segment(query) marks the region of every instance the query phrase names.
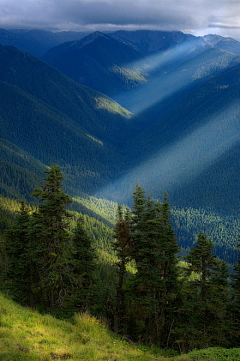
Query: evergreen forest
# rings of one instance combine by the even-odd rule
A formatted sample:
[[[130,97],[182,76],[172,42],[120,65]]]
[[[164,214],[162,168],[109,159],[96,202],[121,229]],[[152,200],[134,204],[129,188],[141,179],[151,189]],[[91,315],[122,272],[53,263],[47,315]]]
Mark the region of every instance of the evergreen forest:
[[[180,248],[171,221],[171,210],[166,193],[162,202],[153,200],[151,196],[145,194],[145,190],[137,184],[133,191],[133,204],[131,208],[120,204],[112,209],[113,215],[108,219],[109,226],[115,218],[114,228],[105,225],[109,233],[104,246],[100,241],[100,234],[104,238],[107,232],[100,220],[95,219],[95,227],[91,224],[90,217],[69,209],[74,204],[73,199],[64,192],[62,171],[54,163],[45,173],[43,184],[30,195],[39,200],[31,206],[23,201],[17,205],[18,209],[15,215],[2,217],[1,227],[5,230],[1,239],[1,291],[23,306],[27,306],[43,314],[49,314],[60,319],[71,320],[77,314],[89,313],[98,319],[104,319],[107,327],[129,343],[146,345],[149,349],[156,348],[182,354],[195,350],[216,348],[233,349],[239,346],[240,316],[239,312],[240,292],[240,256],[230,273],[227,263],[216,256],[213,250],[213,241],[202,232],[198,234],[195,244],[186,251],[184,256],[179,253]],[[16,210],[16,201],[6,201],[9,208]],[[95,228],[100,231],[95,238],[90,231]]]
[[[59,32],[19,29],[0,30],[0,359],[4,361],[98,360],[103,361],[147,361],[180,360],[233,361],[240,360],[240,233],[239,203],[240,199],[240,41],[216,35],[196,36],[178,31],[162,31],[148,30],[103,32]]]

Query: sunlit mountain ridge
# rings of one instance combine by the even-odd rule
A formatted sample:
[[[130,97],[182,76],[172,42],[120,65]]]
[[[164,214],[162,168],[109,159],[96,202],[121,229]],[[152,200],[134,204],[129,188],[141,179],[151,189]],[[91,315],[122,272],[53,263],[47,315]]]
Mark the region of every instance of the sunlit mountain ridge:
[[[238,213],[239,141],[239,110],[240,68],[239,45],[237,41],[216,36],[196,37],[178,32],[169,33],[145,31],[133,32],[121,32],[108,35],[97,32],[77,41],[65,43],[49,51],[48,55],[53,61],[55,54],[59,65],[63,60],[65,67],[74,72],[73,60],[86,81],[85,85],[94,80],[97,85],[94,90],[72,80],[61,72],[24,52],[11,47],[0,46],[1,112],[1,136],[45,165],[55,162],[61,166],[72,196],[82,191],[123,202],[129,202],[136,181],[156,198],[161,197],[164,192],[168,192],[171,205],[209,207],[228,213]],[[108,89],[108,96],[113,92],[114,100],[95,90]]]

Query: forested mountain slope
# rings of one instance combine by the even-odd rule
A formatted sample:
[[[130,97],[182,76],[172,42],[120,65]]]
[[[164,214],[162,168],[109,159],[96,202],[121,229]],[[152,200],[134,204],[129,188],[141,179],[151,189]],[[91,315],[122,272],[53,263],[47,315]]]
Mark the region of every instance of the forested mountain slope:
[[[44,165],[30,154],[5,139],[0,139],[0,152],[1,156],[0,167],[0,194],[3,196],[12,197],[16,199],[24,198],[29,201],[32,200],[30,196],[34,187],[35,187],[41,183],[42,173],[46,168]]]
[[[145,31],[120,31],[107,35],[97,32],[90,35],[79,41],[62,44],[49,50],[43,58],[46,62],[62,71],[75,80],[109,95],[131,110],[137,108],[132,105],[143,101],[144,96],[139,98],[139,92],[134,96],[134,92],[127,94],[129,90],[143,86],[142,92],[147,98],[151,97],[154,89],[156,93],[161,91],[165,87],[155,83],[164,81],[169,72],[173,71],[182,64],[184,68],[177,71],[184,71],[183,76],[192,76],[191,71],[196,74],[194,80],[214,75],[218,69],[222,69],[233,65],[233,60],[239,57],[239,42],[229,39],[226,43],[224,38],[218,37],[211,38],[197,37],[179,32]],[[194,59],[193,64],[184,66],[190,59]],[[206,51],[211,49],[220,50],[215,53]],[[221,53],[225,53],[225,57],[220,60]],[[205,53],[204,57],[199,57],[201,53]]]
[[[240,130],[239,126],[240,66],[237,65],[214,77],[190,92],[179,100],[175,99],[171,107],[164,109],[157,120],[147,127],[131,143],[130,148],[134,159],[138,160],[145,157],[144,161],[129,176],[128,180],[132,179],[132,184],[137,180],[150,185],[152,193],[158,195],[160,188],[168,191],[173,202],[187,206],[206,206],[238,212],[239,206],[239,187],[238,183],[239,171],[239,148]],[[127,183],[123,183],[125,189]]]
[[[49,49],[62,43],[69,41],[78,40],[87,35],[87,33],[83,32],[65,31],[52,33],[54,32],[48,31],[35,29],[31,30],[25,29],[12,29],[10,30],[0,29],[0,44],[2,45],[13,46],[21,50],[23,50],[34,56],[39,57],[46,53]]]
[[[170,205],[181,207],[209,207],[222,213],[238,214],[239,194],[238,178],[239,174],[239,43],[232,40],[216,37],[197,38],[180,33],[142,32],[118,32],[110,36],[97,32],[79,41],[64,44],[48,53],[66,52],[65,65],[73,58],[69,57],[71,45],[75,54],[85,54],[85,63],[76,62],[83,73],[88,65],[89,77],[95,78],[99,85],[107,87],[109,73],[109,67],[116,66],[122,69],[130,62],[133,72],[119,72],[116,83],[112,83],[115,88],[124,91],[116,97],[127,102],[132,113],[101,93],[75,82],[56,69],[22,51],[12,47],[0,46],[1,136],[4,140],[1,144],[3,150],[1,186],[2,194],[16,197],[29,192],[33,184],[39,183],[39,175],[44,167],[54,162],[60,166],[63,172],[67,191],[74,196],[87,192],[122,202],[130,202],[133,188],[137,181],[156,198],[161,198],[164,192],[168,191]]]
[[[125,39],[116,34],[111,37],[98,33],[71,44],[75,51],[86,51],[87,64],[89,52],[98,55],[91,64],[97,75],[107,76],[95,79],[102,86],[111,85],[111,70],[113,63],[117,82],[113,81],[111,90],[121,88],[123,97],[131,106],[127,110],[107,96],[72,80],[58,70],[16,48],[0,46],[0,265],[1,269],[0,286],[21,303],[68,318],[78,311],[88,309],[91,313],[107,320],[110,328],[134,341],[180,351],[213,346],[233,347],[239,344],[239,275],[240,265],[237,241],[239,237],[240,95],[240,69],[238,47],[233,41],[212,37],[197,39],[177,33],[168,34],[160,43],[155,34],[144,32]],[[46,349],[42,347],[42,335],[34,347],[24,339],[20,342],[15,336],[13,343],[4,344],[4,357],[8,360],[9,354],[64,359],[86,356],[86,344],[93,342],[78,337],[78,343],[83,341],[84,349],[81,355],[78,346],[71,344],[71,349],[56,348],[56,340]],[[75,338],[75,322],[78,326],[85,318],[76,316],[67,327]],[[235,281],[229,285],[230,276],[227,271],[227,265],[215,256],[228,262],[229,271],[235,269]],[[188,267],[179,261],[179,250],[182,257],[187,255]],[[96,335],[96,329],[88,325],[85,331]],[[114,200],[131,206],[126,208],[106,199]],[[2,299],[3,314],[7,315],[6,301]],[[64,188],[74,201],[61,188],[62,175],[63,170]],[[42,171],[49,175],[43,181]],[[90,351],[91,357],[96,356],[96,351]],[[71,204],[70,211],[65,208],[66,204]],[[125,66],[130,59],[131,69]],[[9,320],[5,316],[5,329]],[[65,49],[66,43],[57,50]],[[223,351],[218,349],[217,354],[221,355]]]
[[[48,165],[54,162],[62,166],[68,178],[69,187],[86,191],[97,187],[107,181],[123,167],[124,160],[118,150],[118,146],[128,130],[130,113],[106,96],[74,82],[61,73],[26,53],[11,47],[4,47],[0,46],[0,78],[1,84],[0,88],[1,96],[0,104],[1,128],[1,137],[28,153],[41,162]]]
[[[45,103],[49,106],[54,107],[54,111],[71,117],[71,123],[79,127],[83,127],[90,132],[94,132],[94,135],[103,138],[110,138],[114,143],[116,140],[115,135],[120,133],[119,130],[124,130],[130,115],[129,112],[124,109],[107,97],[72,81],[57,70],[49,66],[26,53],[11,47],[0,47],[0,80],[14,85],[32,95]]]
[[[113,33],[112,32],[112,36],[119,40],[126,41],[137,49],[143,56],[150,55],[156,53],[163,53],[171,49],[178,47],[179,45],[183,45],[184,51],[179,54],[179,58],[177,61],[178,63],[191,58],[213,46],[202,37],[197,37],[190,34],[186,34],[180,31],[160,31],[142,30],[130,31],[120,30]]]
[[[138,60],[143,56],[133,47],[121,41],[117,41],[112,37],[99,32],[96,32],[79,41],[66,43],[50,50],[43,58],[47,63],[57,68],[73,79],[92,88],[107,94],[111,97],[121,91],[125,91],[146,81],[144,72],[134,68],[129,67],[128,65]]]

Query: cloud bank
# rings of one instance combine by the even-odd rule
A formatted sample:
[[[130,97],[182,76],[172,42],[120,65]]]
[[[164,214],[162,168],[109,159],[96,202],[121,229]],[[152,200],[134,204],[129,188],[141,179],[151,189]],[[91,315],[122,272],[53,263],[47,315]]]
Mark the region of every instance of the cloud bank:
[[[122,29],[127,29],[131,30],[138,29],[177,30],[190,33],[194,35],[203,35],[209,33],[215,33],[225,36],[230,36],[240,40],[240,2],[237,0],[170,0],[166,1],[160,0],[86,0],[0,0],[0,26],[3,28],[35,28],[58,31],[61,30],[91,31],[98,30],[102,31]]]

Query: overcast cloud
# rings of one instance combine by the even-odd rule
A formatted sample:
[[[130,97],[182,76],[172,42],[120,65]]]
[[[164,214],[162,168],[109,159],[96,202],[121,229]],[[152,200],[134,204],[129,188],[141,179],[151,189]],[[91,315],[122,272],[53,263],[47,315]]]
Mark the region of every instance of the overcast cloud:
[[[58,31],[60,30],[91,31],[98,30],[102,31],[122,29],[146,29],[169,30],[178,30],[195,35],[202,35],[210,33],[215,33],[224,36],[230,36],[240,41],[240,0],[150,0],[0,0],[0,27],[5,29],[16,28],[35,28]]]

